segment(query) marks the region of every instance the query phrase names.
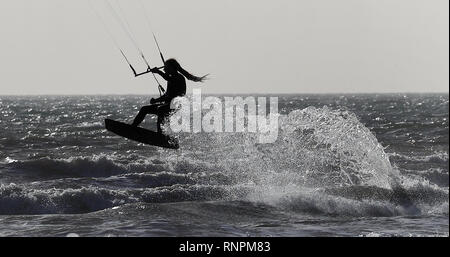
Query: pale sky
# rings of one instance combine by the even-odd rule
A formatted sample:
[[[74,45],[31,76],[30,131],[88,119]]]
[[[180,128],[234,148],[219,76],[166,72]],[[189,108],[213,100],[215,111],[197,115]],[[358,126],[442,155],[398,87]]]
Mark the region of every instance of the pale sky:
[[[202,85],[203,93],[321,93],[408,92],[448,92],[449,78],[449,0],[216,0],[109,0],[117,9],[117,1],[129,23],[136,40],[150,61],[152,66],[161,64],[146,18],[147,14],[166,58],[175,56],[186,70],[198,75],[211,74],[211,79]],[[156,83],[151,75],[135,78],[87,0],[0,0],[0,94],[157,94]],[[145,68],[130,40],[119,25],[104,0],[93,0],[93,6],[101,16],[120,46],[124,49],[136,68]],[[188,88],[198,87],[197,83],[189,82]]]

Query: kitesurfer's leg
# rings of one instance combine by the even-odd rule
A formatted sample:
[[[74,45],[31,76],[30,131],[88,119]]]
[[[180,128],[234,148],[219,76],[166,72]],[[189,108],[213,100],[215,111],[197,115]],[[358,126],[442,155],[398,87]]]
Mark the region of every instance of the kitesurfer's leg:
[[[143,106],[140,110],[138,114],[135,118],[132,124],[132,126],[133,126],[137,127],[144,119],[147,114],[157,114],[157,105],[149,105],[147,106]]]
[[[160,105],[157,109],[158,116],[157,125],[157,132],[161,134],[162,134],[162,126],[164,121],[169,115],[171,111],[169,103],[161,106]]]
[[[160,114],[158,115],[157,124],[157,133],[163,134],[162,133],[162,126],[164,119],[164,115]]]

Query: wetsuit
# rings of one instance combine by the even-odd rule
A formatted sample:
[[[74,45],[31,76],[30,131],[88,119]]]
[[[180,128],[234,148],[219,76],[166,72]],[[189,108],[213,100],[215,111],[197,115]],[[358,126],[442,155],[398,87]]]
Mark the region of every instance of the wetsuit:
[[[184,76],[178,73],[174,75],[169,75],[160,71],[158,73],[165,79],[167,80],[167,88],[166,93],[159,98],[153,100],[151,105],[143,106],[134,120],[132,126],[138,126],[142,122],[147,114],[156,114],[158,117],[157,125],[157,129],[158,133],[162,133],[161,125],[165,118],[169,115],[171,111],[170,106],[171,101],[176,97],[183,96],[186,94],[186,82]]]

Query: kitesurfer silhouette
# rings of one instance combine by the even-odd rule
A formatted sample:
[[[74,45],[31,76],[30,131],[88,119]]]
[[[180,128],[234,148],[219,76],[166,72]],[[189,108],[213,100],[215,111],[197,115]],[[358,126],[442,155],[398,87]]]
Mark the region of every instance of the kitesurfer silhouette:
[[[164,95],[156,99],[152,98],[150,101],[150,105],[142,107],[132,123],[132,126],[137,127],[144,119],[147,114],[156,114],[158,118],[157,123],[157,132],[162,134],[162,124],[165,119],[171,113],[170,103],[174,98],[184,96],[186,93],[186,82],[185,78],[195,82],[203,82],[206,78],[206,76],[200,77],[195,76],[183,69],[176,59],[170,59],[164,62],[164,72],[157,68],[153,68],[148,71],[158,74],[167,81],[167,89]]]

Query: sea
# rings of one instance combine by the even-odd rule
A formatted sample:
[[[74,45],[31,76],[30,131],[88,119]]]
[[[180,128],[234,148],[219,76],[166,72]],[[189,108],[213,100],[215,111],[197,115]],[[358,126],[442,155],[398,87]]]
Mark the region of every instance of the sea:
[[[0,236],[39,237],[147,237],[220,236],[229,237],[449,237],[449,94],[370,94],[266,95],[278,98],[278,129],[276,142],[259,143],[255,132],[184,133],[172,134],[179,139],[180,149],[176,150],[160,148],[131,141],[107,131],[103,125],[106,118],[131,123],[141,106],[148,104],[151,96],[138,95],[58,96],[0,96]],[[149,115],[141,126],[155,131],[156,118]]]

